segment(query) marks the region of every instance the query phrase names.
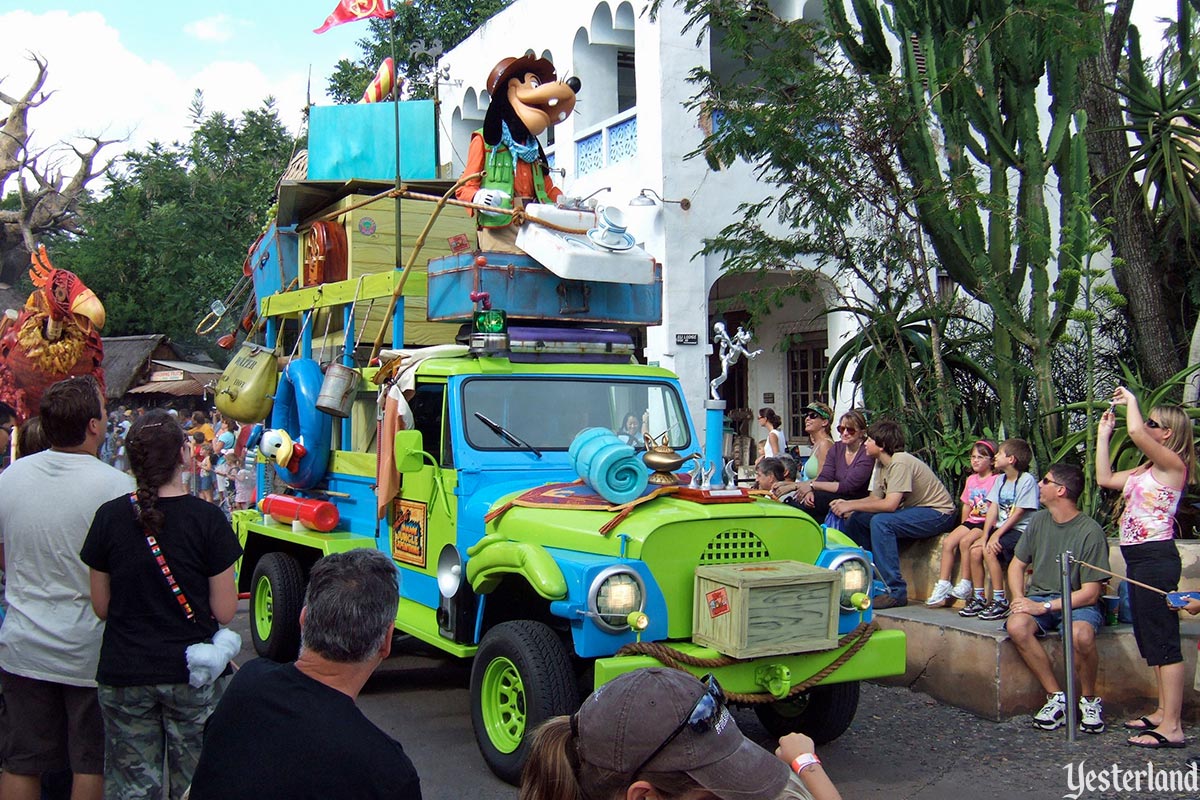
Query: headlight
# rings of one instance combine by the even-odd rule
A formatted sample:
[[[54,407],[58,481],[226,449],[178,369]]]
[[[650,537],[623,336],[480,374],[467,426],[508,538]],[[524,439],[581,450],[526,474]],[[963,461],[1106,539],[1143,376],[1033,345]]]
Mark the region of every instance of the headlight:
[[[861,610],[850,600],[854,594],[869,594],[871,585],[869,564],[858,555],[849,555],[832,563],[829,567],[841,573],[842,579],[842,590],[839,602],[842,609],[846,611],[857,611]]]
[[[598,625],[606,630],[614,632],[623,632],[629,630],[628,618],[631,613],[643,610],[645,590],[640,576],[626,567],[614,566],[602,570],[593,581],[588,596],[588,609]]]

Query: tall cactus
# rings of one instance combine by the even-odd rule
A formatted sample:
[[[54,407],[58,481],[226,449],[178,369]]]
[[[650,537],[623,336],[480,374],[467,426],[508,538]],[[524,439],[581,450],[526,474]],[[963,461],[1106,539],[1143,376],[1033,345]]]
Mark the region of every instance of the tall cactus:
[[[919,191],[916,211],[942,266],[968,294],[991,308],[1001,417],[1009,431],[1032,431],[1041,452],[1058,427],[1049,413],[1057,404],[1051,365],[1052,346],[1062,334],[1079,292],[1079,270],[1061,268],[1081,258],[1080,207],[1086,209],[1088,182],[1080,119],[1071,125],[1078,97],[1077,64],[1089,47],[1088,33],[1095,20],[1051,0],[850,0],[857,25],[852,27],[841,1],[827,2],[828,17],[846,56],[859,71],[881,82],[891,79],[893,68],[885,26],[901,44],[899,70],[904,91],[902,105],[907,116],[899,136],[900,164]],[[1018,388],[1028,363],[1037,391],[1037,414],[1047,424],[1033,424]],[[1057,231],[1053,231],[1045,197],[1057,193],[1059,210]],[[1057,257],[1059,269],[1052,288],[1050,266]],[[910,43],[915,41],[925,61],[921,67]],[[1048,111],[1050,126],[1043,134],[1042,121]],[[1050,106],[1038,95],[1048,89]]]

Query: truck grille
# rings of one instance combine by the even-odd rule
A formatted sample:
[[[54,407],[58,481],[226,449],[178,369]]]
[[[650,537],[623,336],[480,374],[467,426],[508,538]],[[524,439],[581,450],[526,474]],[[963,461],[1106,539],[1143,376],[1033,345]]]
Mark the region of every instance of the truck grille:
[[[700,565],[739,563],[768,560],[771,558],[769,550],[762,540],[752,531],[741,529],[731,529],[719,533],[710,540],[699,560]]]

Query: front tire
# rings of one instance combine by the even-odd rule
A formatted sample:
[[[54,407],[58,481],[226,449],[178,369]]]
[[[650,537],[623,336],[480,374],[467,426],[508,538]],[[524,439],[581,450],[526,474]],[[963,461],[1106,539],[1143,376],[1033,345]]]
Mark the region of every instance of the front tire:
[[[257,562],[251,582],[250,615],[250,630],[255,650],[260,656],[282,663],[293,661],[299,653],[300,637],[299,615],[303,604],[304,590],[303,572],[296,558],[284,553],[273,552],[265,555]]]
[[[848,729],[856,713],[860,695],[860,687],[858,681],[839,684],[818,686],[796,697],[770,704],[755,705],[754,709],[759,720],[773,737],[780,737],[793,732],[804,733],[813,739],[816,744],[823,745],[837,738]]]
[[[559,638],[546,624],[525,620],[502,623],[489,630],[482,640],[472,667],[470,690],[472,723],[478,745],[486,763],[496,776],[516,786],[528,755],[530,736],[541,723],[552,717],[572,713],[578,706],[574,671],[567,650]]]

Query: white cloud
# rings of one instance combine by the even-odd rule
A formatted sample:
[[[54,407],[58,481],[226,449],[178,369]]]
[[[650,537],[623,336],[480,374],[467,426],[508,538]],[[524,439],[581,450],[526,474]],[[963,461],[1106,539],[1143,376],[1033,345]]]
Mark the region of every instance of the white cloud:
[[[242,21],[234,20],[224,13],[191,22],[184,26],[185,33],[199,41],[213,43],[223,43],[228,41],[232,38],[235,28],[247,24]]]
[[[48,62],[48,76],[43,90],[54,93],[42,106],[29,110],[32,145],[43,149],[85,135],[128,140],[105,149],[110,158],[131,149],[140,149],[153,140],[166,143],[188,140],[189,106],[196,87],[204,92],[206,109],[238,116],[242,111],[258,107],[267,95],[275,96],[282,121],[294,132],[300,129],[306,75],[289,72],[267,73],[251,62],[214,62],[186,75],[160,61],[145,59],[127,48],[120,35],[99,12],[15,12],[0,13],[0,26],[8,42],[21,42],[25,47],[0,47],[0,89],[11,96],[23,94],[36,76],[36,65],[26,57],[31,50]],[[71,172],[76,162],[67,158],[63,168]]]

